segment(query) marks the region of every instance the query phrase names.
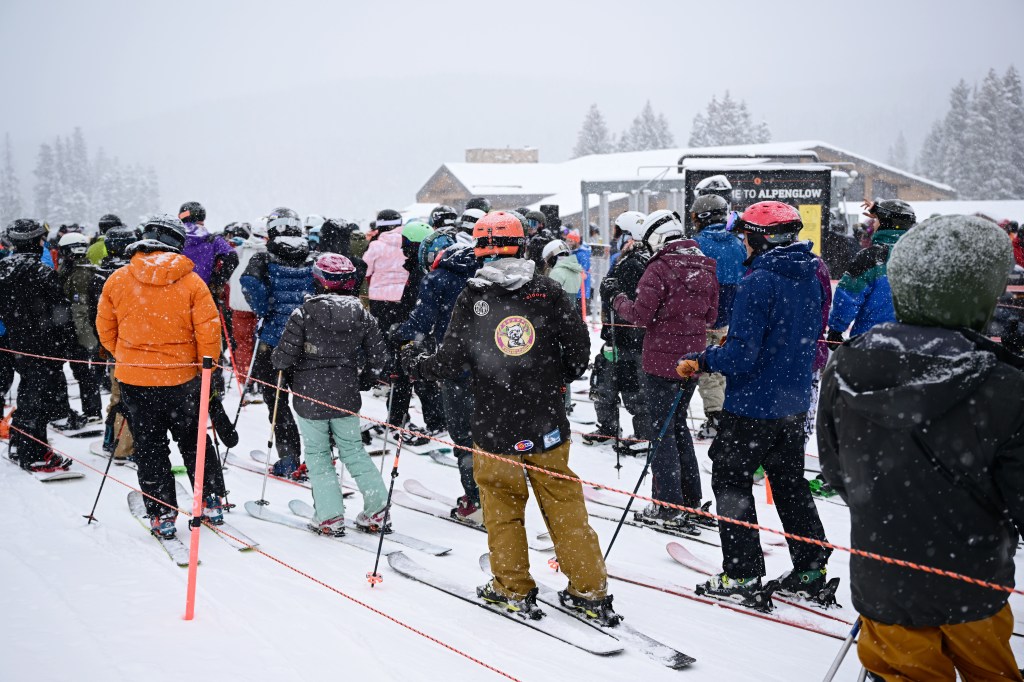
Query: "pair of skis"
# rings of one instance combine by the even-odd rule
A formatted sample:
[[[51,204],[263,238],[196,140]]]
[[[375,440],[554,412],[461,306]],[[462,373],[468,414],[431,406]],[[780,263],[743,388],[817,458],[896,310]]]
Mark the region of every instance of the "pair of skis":
[[[24,468],[17,462],[10,457],[10,446],[9,444],[4,458],[9,462],[42,483],[49,483],[82,479],[86,476],[81,472],[66,470],[62,470],[50,472],[34,471]]]

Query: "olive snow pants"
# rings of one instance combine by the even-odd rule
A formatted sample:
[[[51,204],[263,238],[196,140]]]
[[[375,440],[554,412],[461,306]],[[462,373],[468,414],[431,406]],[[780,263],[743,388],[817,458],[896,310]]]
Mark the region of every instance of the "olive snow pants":
[[[607,574],[597,535],[590,526],[581,484],[528,469],[524,478],[524,468],[485,455],[475,454],[475,478],[480,491],[495,589],[509,597],[522,598],[537,586],[530,574],[528,546],[525,525],[525,507],[529,496],[528,477],[554,545],[560,569],[569,579],[569,590],[575,595],[589,599],[600,599],[607,595]],[[518,455],[502,455],[507,459],[534,465],[559,474],[577,477],[568,467],[570,444],[566,442],[550,451]]]
[[[379,512],[386,506],[387,492],[381,475],[366,452],[362,443],[358,417],[352,416],[320,420],[312,420],[296,416],[305,447],[305,459],[312,489],[317,522],[321,522],[344,515],[343,493],[336,469],[333,462],[331,447],[331,435],[338,450],[339,459],[354,479],[363,498],[363,511],[369,515]]]
[[[725,394],[726,378],[722,374],[703,372],[698,379],[698,392],[702,401],[705,415],[720,412],[723,408]],[[707,330],[706,335],[707,346],[718,346],[727,335],[728,327],[717,330]]]
[[[1001,680],[1014,680],[1020,682],[1022,678],[1010,646],[1010,638],[1015,622],[1008,603],[992,617],[960,624],[918,628],[882,624],[862,616],[862,626],[858,644],[858,655],[865,668],[888,682],[897,682],[927,680],[955,680],[957,671],[964,682],[987,682]]]

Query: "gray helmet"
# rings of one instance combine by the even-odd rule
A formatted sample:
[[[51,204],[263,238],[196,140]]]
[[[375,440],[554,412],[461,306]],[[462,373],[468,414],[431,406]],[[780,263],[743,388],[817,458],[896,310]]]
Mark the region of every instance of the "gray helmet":
[[[147,219],[142,230],[142,239],[159,242],[167,247],[165,250],[180,253],[184,247],[186,239],[186,229],[182,221],[172,215],[164,214],[158,214]]]
[[[729,203],[723,198],[716,194],[703,194],[696,199],[693,203],[690,210],[695,217],[695,222],[701,227],[718,223],[724,223],[727,219],[730,208]]]

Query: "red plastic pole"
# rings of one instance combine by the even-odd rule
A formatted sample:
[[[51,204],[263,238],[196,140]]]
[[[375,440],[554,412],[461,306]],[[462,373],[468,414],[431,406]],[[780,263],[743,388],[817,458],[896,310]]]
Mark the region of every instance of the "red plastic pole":
[[[587,275],[585,271],[581,280],[580,296],[581,300],[582,312],[582,318],[585,323],[587,320],[587,308],[586,293],[585,284]]]
[[[232,370],[236,378],[236,383],[239,389],[241,399],[244,400],[244,395],[243,380],[238,372],[234,357],[235,353],[235,347],[228,335],[226,322],[222,310],[218,307],[218,312],[221,324],[222,332],[229,351],[229,358]],[[247,376],[244,381],[249,381]],[[254,353],[255,356],[255,348]]]
[[[767,475],[765,475],[765,485],[766,499],[766,503],[770,505],[774,505],[774,500],[770,482]]]
[[[203,512],[203,485],[205,469],[206,444],[209,402],[213,359],[205,355],[202,363],[201,386],[196,454],[194,468],[195,476],[193,510],[193,516],[189,523],[191,531],[190,544],[190,558],[188,574],[185,620],[193,620],[194,612],[201,520]]]

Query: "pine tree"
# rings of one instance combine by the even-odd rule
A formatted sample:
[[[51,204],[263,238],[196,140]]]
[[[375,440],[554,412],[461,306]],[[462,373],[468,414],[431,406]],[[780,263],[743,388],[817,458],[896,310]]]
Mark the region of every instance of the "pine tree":
[[[43,143],[40,148],[34,173],[36,180],[34,191],[35,208],[38,219],[49,222],[57,186],[57,179],[56,160],[53,148],[49,144]]]
[[[1006,117],[1007,109],[1002,81],[994,69],[990,69],[976,95],[971,110],[965,143],[965,154],[964,161],[969,173],[968,197],[979,199],[994,200],[1015,198],[1011,181],[1012,170],[1008,145],[1009,127]]]
[[[629,129],[620,136],[619,151],[637,151],[670,148],[674,145],[674,140],[664,115],[656,116],[649,100],[640,113],[633,121]]]
[[[83,133],[80,127],[76,127],[66,144],[67,184],[67,208],[70,220],[80,224],[89,222],[92,211],[91,198],[93,193],[92,182],[92,175],[88,159],[88,152]]]
[[[695,116],[691,127],[691,131],[688,143],[688,147],[695,148],[710,146],[708,140],[708,126],[707,119],[702,112],[698,112]]]
[[[915,172],[924,177],[938,181],[944,181],[944,151],[946,146],[945,133],[945,127],[943,121],[935,121],[924,141],[915,166]]]
[[[3,165],[0,169],[0,228],[16,219],[23,216],[19,181],[14,167],[12,147],[9,132],[5,136]]]
[[[964,156],[966,135],[971,114],[971,89],[962,79],[953,89],[950,96],[950,109],[946,116],[944,124],[944,147],[942,157],[942,172],[941,181],[953,186],[962,197],[968,197],[972,183],[969,178]]]
[[[1002,81],[1005,110],[1004,116],[1007,126],[1007,136],[1006,145],[1008,153],[1010,180],[1014,199],[1024,198],[1024,93],[1022,89],[1021,78],[1015,67],[1011,65],[1007,70]]]
[[[577,142],[573,152],[573,158],[594,154],[605,154],[614,151],[614,143],[603,117],[596,104],[591,105],[578,134]]]
[[[892,166],[899,169],[907,169],[909,166],[907,144],[903,132],[900,131],[894,144],[889,147],[888,154],[887,163]]]
[[[756,127],[753,142],[761,144],[765,144],[771,142],[772,138],[771,130],[766,121],[762,120]]]
[[[733,99],[728,89],[720,102],[714,95],[708,104],[705,112],[699,112],[694,119],[689,141],[689,147],[736,145],[764,143],[771,141],[771,132],[766,122],[755,125],[745,101]]]

